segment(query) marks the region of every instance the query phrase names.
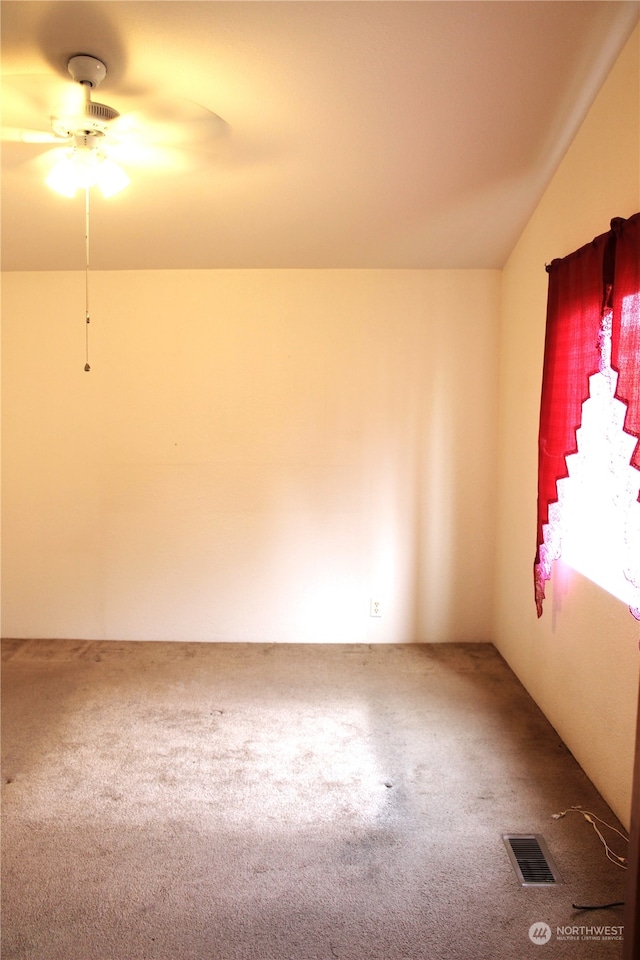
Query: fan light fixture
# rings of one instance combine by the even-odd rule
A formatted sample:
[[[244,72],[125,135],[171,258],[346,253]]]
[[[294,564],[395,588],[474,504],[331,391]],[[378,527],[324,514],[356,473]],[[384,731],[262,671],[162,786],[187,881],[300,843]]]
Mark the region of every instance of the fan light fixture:
[[[27,127],[2,125],[2,138],[30,144],[52,144],[53,148],[43,159],[47,169],[46,185],[63,196],[73,198],[79,190],[84,192],[85,220],[85,286],[86,354],[85,371],[89,372],[89,266],[90,203],[91,187],[98,186],[105,197],[111,197],[130,184],[129,176],[111,157],[115,157],[125,163],[144,163],[181,169],[177,149],[195,147],[213,137],[219,137],[229,129],[224,121],[206,107],[182,98],[174,98],[174,104],[164,98],[151,107],[149,132],[141,131],[137,111],[130,113],[129,119],[119,123],[120,112],[112,106],[92,100],[92,92],[98,89],[107,76],[107,64],[92,55],[80,53],[67,60],[67,71],[75,83],[62,88],[53,77],[53,96],[49,97],[48,88],[32,96],[26,95],[21,76],[10,85],[9,114],[13,121],[26,111]],[[49,105],[49,130],[39,129],[35,116],[45,104]],[[138,142],[139,130],[149,143]],[[6,102],[3,102],[3,121],[6,116]]]
[[[97,185],[105,197],[110,197],[126,187],[131,182],[125,171],[99,149],[99,136],[95,134],[75,134],[73,148],[53,167],[46,179],[47,186],[66,197],[74,197],[78,189],[85,189]]]
[[[81,111],[67,120],[55,117],[51,119],[54,135],[68,140],[73,139],[73,146],[53,168],[46,179],[47,185],[57,192],[70,198],[74,196],[78,189],[88,189],[95,185],[99,187],[105,197],[110,197],[128,185],[130,181],[126,173],[104,153],[102,143],[109,123],[119,116],[118,111],[104,104],[94,103],[91,99],[91,91],[99,86],[106,76],[106,67],[103,62],[89,55],[77,55],[68,61],[68,71],[83,91],[83,103]]]

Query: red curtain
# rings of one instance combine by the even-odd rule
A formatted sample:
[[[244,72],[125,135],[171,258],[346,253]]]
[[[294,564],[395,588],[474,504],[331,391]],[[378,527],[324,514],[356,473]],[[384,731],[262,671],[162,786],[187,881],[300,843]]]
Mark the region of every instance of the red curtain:
[[[545,587],[556,554],[545,540],[545,531],[549,522],[549,506],[558,500],[557,481],[568,476],[566,456],[577,451],[576,431],[581,424],[582,404],[589,396],[589,377],[599,371],[599,341],[602,312],[613,304],[612,365],[618,372],[617,396],[628,405],[625,430],[640,439],[640,315],[638,311],[640,283],[640,213],[627,220],[612,221],[612,229],[563,259],[556,259],[547,268],[549,275],[546,330],[539,435],[537,545],[534,567],[535,597],[538,616],[542,614]],[[636,446],[632,463],[640,470],[640,441]]]
[[[612,349],[612,366],[618,373],[616,396],[628,406],[623,429],[638,440],[630,461],[635,468],[640,470],[640,213],[627,220],[614,220],[612,225],[616,238],[613,298]]]

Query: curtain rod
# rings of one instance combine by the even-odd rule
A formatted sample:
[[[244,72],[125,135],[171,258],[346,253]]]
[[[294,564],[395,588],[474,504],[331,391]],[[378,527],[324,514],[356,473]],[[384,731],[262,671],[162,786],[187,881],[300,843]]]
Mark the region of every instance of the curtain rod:
[[[606,232],[615,234],[628,219],[632,219],[640,214],[635,214],[634,217],[629,218],[615,217],[610,220],[610,230]],[[553,262],[553,260],[549,263],[545,263],[545,270],[548,274]],[[553,258],[556,259],[563,259],[561,258]]]

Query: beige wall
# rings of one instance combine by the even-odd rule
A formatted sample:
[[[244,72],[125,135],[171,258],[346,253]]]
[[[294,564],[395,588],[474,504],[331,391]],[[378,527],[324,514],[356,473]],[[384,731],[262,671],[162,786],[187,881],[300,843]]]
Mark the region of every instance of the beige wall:
[[[176,271],[91,275],[91,374],[84,373],[84,274],[7,274],[3,286],[4,435],[3,636],[305,642],[487,641],[491,639],[494,462],[496,450],[499,271]],[[372,596],[383,603],[380,620],[368,615]]]
[[[562,565],[554,573],[542,618],[537,621],[533,601],[532,568],[535,546],[537,436],[547,283],[544,263],[563,256],[607,230],[612,216],[629,216],[640,209],[640,107],[638,66],[640,41],[637,29],[623,52],[507,264],[503,277],[503,315],[501,337],[499,524],[496,572],[495,643],[616,813],[628,824],[638,681],[640,624],[632,618],[624,604]],[[567,805],[582,802],[580,797],[566,797]]]

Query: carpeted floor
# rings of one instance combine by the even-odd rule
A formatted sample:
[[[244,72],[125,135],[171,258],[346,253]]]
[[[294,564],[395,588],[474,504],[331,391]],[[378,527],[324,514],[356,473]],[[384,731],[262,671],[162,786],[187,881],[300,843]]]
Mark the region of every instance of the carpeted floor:
[[[604,904],[624,899],[624,871],[609,861],[592,827],[576,812],[556,820],[551,815],[578,804],[620,828],[607,806],[494,648],[487,644],[410,646],[203,644],[37,641],[3,642],[3,885],[2,957],[6,960],[442,960],[517,960],[524,958],[620,958],[622,941],[606,939],[602,927],[622,925],[622,908],[588,912],[573,909],[571,904]],[[508,859],[502,833],[542,833],[565,882],[553,888],[522,888]],[[551,939],[533,943],[528,930],[547,923]],[[616,853],[626,854],[624,841],[607,832]]]

